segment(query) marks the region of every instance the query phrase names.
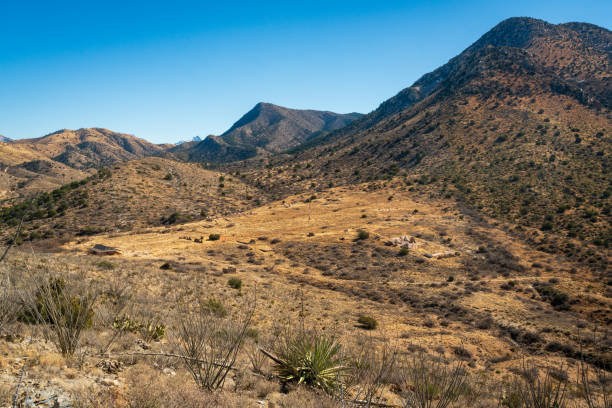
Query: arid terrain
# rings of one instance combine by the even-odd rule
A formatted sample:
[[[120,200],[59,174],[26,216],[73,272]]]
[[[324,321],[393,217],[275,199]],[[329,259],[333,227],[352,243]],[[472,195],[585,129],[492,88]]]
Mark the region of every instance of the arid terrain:
[[[365,115],[291,109],[260,103],[220,136],[174,145],[159,145],[104,129],[61,130],[38,139],[0,142],[0,233],[7,252],[0,253],[0,407],[25,407],[403,407],[610,408],[612,356],[611,179],[611,32],[586,23],[551,24],[528,17],[504,20],[466,50]]]

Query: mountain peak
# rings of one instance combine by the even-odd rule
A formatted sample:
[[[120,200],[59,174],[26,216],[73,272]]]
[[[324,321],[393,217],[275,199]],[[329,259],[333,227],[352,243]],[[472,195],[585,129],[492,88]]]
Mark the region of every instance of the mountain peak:
[[[305,110],[292,109],[265,102],[259,102],[220,136],[210,136],[194,146],[184,150],[191,159],[215,162],[240,160],[263,154],[277,153],[294,148],[320,134],[330,132],[345,126],[362,115],[357,113],[341,114],[327,111]]]

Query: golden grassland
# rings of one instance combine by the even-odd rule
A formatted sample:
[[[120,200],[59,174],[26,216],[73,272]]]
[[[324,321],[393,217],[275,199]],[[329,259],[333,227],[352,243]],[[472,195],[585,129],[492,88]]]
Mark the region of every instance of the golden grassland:
[[[58,387],[66,395],[102,394],[119,407],[135,397],[135,390],[154,383],[157,390],[167,389],[181,377],[183,392],[200,401],[213,396],[202,394],[191,384],[175,358],[134,356],[145,351],[166,352],[172,349],[172,331],[183,306],[214,298],[231,308],[256,296],[253,330],[264,338],[282,328],[305,324],[314,329],[334,334],[345,344],[358,344],[368,338],[377,348],[391,345],[402,353],[419,350],[451,360],[463,360],[470,371],[500,383],[527,359],[540,367],[561,367],[574,380],[577,366],[576,356],[551,345],[566,344],[597,357],[596,365],[609,358],[609,344],[598,340],[601,334],[599,310],[611,310],[607,285],[558,256],[544,253],[515,240],[503,223],[480,219],[461,212],[452,200],[433,200],[404,188],[387,187],[371,191],[364,184],[356,188],[334,188],[315,194],[296,195],[238,213],[185,224],[79,238],[64,244],[60,253],[44,255],[22,250],[13,254],[10,262],[34,270],[45,265],[57,265],[82,278],[92,280],[101,286],[126,287],[133,296],[132,315],[168,326],[168,336],[146,344],[133,333],[122,337],[103,359],[87,354],[79,364],[67,362],[28,328],[34,336],[1,339],[0,373],[15,386],[24,357],[28,357],[28,389]],[[322,398],[300,389],[282,393],[276,380],[251,373],[246,355],[239,355],[240,374],[233,375],[212,406],[263,406],[296,406]],[[569,311],[554,307],[535,288],[538,282],[548,283],[569,296]],[[100,349],[113,334],[109,327],[97,322],[86,334],[82,344],[92,350]],[[87,252],[96,243],[118,248],[120,255],[101,258]],[[387,244],[390,239],[404,236],[413,237],[412,247],[406,251]],[[366,331],[356,323],[360,315],[372,316],[378,323],[376,330]],[[101,360],[119,361],[122,369],[105,373]],[[398,396],[387,389],[382,400],[398,405]],[[228,286],[228,278],[238,278],[243,282],[239,291]],[[211,233],[220,235],[218,240],[210,240]],[[426,257],[449,253],[449,257]]]

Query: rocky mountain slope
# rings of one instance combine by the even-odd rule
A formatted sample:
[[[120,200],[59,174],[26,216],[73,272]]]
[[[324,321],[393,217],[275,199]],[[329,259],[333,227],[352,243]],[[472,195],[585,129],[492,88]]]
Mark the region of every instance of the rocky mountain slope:
[[[288,158],[278,157],[264,164],[276,166],[275,170],[259,169],[251,179],[271,190],[291,192],[339,184],[386,179],[401,176],[416,189],[426,189],[438,196],[453,197],[482,213],[514,222],[518,233],[543,250],[560,253],[603,268],[609,259],[612,237],[610,207],[612,138],[611,96],[611,56],[612,32],[603,28],[581,23],[554,25],[528,18],[513,18],[499,24],[461,54],[380,105],[378,109],[338,131],[312,140]]]
[[[228,162],[246,159],[259,155],[281,152],[298,146],[314,137],[343,127],[362,115],[356,113],[340,114],[325,111],[303,110],[290,109],[267,103],[259,103],[234,124],[230,129],[220,136],[209,136],[199,143],[183,144],[172,150],[177,156],[192,161],[215,162]]]

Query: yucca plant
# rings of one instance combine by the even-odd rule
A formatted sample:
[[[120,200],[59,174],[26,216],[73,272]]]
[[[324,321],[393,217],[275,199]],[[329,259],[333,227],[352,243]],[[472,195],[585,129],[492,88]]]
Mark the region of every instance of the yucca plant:
[[[276,350],[275,364],[274,369],[278,376],[284,381],[310,385],[321,389],[328,393],[332,393],[341,374],[344,369],[341,363],[340,351],[341,347],[335,338],[323,334],[307,335],[303,333],[297,335],[287,333],[280,345]]]

